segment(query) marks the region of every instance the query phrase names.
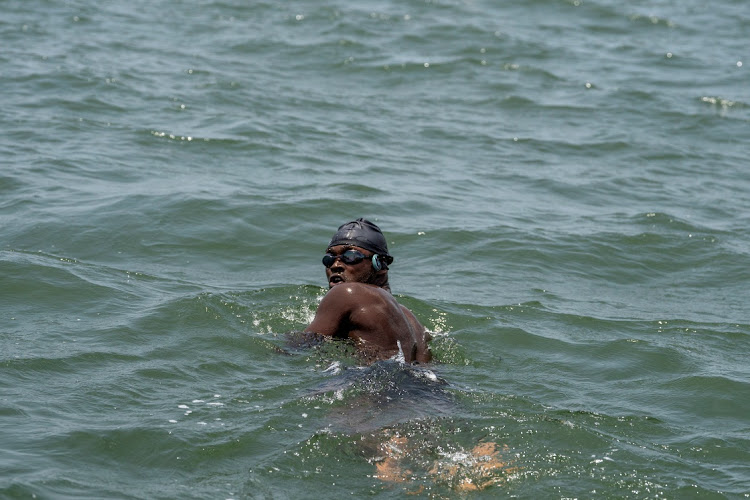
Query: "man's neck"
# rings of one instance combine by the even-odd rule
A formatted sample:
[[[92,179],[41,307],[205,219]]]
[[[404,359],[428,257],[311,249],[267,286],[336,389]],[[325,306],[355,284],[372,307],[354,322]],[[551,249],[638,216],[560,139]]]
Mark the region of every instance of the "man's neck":
[[[371,284],[379,287],[391,293],[387,272],[375,277]]]

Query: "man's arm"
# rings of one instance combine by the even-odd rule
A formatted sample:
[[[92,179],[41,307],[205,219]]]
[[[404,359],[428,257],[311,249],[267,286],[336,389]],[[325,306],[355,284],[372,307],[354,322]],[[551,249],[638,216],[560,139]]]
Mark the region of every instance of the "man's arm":
[[[345,338],[348,336],[348,328],[346,328],[351,314],[353,301],[352,298],[353,293],[349,284],[341,284],[328,291],[319,304],[316,314],[312,322],[304,331],[332,337],[338,336]]]
[[[409,309],[402,305],[400,305],[402,311],[407,320],[410,324],[415,335],[414,352],[413,360],[414,360],[420,363],[426,363],[430,362],[432,358],[432,354],[428,344],[432,337],[427,331],[425,327],[421,324],[413,313]]]

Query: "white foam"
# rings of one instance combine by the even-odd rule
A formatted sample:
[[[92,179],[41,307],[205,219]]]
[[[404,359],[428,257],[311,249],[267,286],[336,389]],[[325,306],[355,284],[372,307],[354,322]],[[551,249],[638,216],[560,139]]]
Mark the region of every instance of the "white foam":
[[[391,358],[401,364],[405,364],[405,358],[402,347],[401,342],[397,340],[398,352],[398,354],[392,357],[394,358]]]
[[[329,367],[324,370],[323,369],[323,373],[330,373],[335,375],[341,372],[341,365],[340,361],[334,361]]]

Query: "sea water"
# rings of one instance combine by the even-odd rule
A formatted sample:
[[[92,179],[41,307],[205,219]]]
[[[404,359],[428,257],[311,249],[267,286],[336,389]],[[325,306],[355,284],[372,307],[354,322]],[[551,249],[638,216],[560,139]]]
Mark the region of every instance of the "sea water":
[[[0,498],[402,498],[408,494],[424,498],[747,498],[750,494],[750,193],[750,10],[742,0],[595,0],[344,2],[142,1],[118,2],[4,0],[0,23]],[[393,361],[362,368],[346,343],[295,346],[288,333],[307,326],[326,287],[320,257],[338,224],[363,216],[381,225],[395,260],[389,273],[394,294],[433,332],[434,364],[410,368]]]

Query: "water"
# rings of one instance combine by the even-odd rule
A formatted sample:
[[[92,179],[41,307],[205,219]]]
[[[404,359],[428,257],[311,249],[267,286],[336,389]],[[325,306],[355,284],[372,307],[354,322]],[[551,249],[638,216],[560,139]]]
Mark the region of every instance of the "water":
[[[750,175],[746,169],[750,127],[750,10],[739,0],[552,1],[285,2],[56,2],[4,1],[0,25],[3,118],[0,123],[0,498],[312,498],[352,496],[446,498],[747,498],[750,494],[750,324],[748,320]],[[348,345],[295,346],[286,333],[306,326],[325,290],[320,255],[337,225],[363,215],[381,224],[396,259],[390,273],[393,291],[435,334],[435,363],[423,372],[388,363],[358,368]]]

